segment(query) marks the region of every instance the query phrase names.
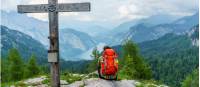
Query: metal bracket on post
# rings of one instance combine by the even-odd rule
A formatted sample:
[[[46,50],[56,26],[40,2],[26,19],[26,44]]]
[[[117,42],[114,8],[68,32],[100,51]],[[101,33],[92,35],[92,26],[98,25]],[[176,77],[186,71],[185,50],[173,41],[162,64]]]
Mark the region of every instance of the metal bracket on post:
[[[58,62],[58,57],[57,59],[58,51],[56,50],[48,50],[48,62]]]

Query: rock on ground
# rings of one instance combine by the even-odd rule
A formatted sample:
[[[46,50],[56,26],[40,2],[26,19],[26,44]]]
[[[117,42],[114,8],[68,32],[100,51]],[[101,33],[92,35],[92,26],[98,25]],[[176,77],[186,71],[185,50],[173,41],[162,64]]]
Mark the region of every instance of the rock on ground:
[[[77,81],[71,84],[67,84],[69,83],[64,80],[60,80],[61,86],[62,87],[137,87],[135,86],[141,84],[140,82],[133,80],[126,80],[116,81],[106,80],[98,78],[88,78],[90,79],[85,79],[81,81]],[[22,82],[27,85],[29,86],[27,87],[50,87],[49,85],[45,84],[44,84],[41,82],[47,79],[47,77],[45,76],[40,76],[40,77],[28,79]],[[144,85],[147,87],[152,86],[152,85],[156,87],[169,87],[164,85],[159,85],[148,83]],[[14,87],[16,86],[11,86]]]
[[[82,81],[78,81],[69,85],[63,85],[60,87],[137,87],[135,86],[137,82],[133,80],[128,80],[114,81],[105,80],[97,78],[89,78],[91,79],[87,79]]]
[[[41,77],[32,78],[28,79],[22,82],[27,85],[29,86],[27,87],[49,87],[49,85],[45,84],[44,84],[41,82],[47,79],[47,77],[45,76],[39,76]],[[60,83],[64,85],[67,85],[69,83],[64,80],[60,80]],[[15,86],[14,85],[14,87],[15,87]]]
[[[46,79],[46,76],[40,76],[42,77],[28,79],[23,82],[26,84],[35,85],[39,84],[38,85],[42,84],[42,81]]]

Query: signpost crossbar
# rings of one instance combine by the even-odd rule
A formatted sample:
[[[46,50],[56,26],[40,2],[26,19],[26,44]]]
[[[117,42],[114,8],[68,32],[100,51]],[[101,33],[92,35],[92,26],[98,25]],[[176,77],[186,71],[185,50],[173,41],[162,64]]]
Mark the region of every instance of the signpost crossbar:
[[[43,4],[27,5],[18,5],[17,8],[19,13],[40,13],[55,12],[78,12],[82,11],[82,12],[86,11],[90,11],[90,3],[63,3],[59,4]]]

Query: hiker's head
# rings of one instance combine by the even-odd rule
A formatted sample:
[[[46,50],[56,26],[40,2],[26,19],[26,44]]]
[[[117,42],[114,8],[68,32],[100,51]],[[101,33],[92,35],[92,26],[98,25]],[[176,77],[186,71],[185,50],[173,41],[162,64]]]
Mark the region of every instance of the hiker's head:
[[[108,46],[104,46],[103,50],[104,48],[104,50],[109,49],[110,49],[112,48]]]

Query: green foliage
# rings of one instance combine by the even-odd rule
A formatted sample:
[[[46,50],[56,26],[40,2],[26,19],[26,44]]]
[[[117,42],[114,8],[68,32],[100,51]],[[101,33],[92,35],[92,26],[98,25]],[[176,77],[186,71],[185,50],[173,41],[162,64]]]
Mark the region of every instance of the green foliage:
[[[25,70],[26,70],[24,76],[25,74],[26,79],[28,77],[31,77],[39,74],[40,70],[39,67],[36,62],[36,56],[34,55],[32,55],[29,59],[28,63]]]
[[[18,49],[12,49],[9,51],[8,58],[8,64],[9,62],[8,69],[8,73],[11,75],[8,76],[9,80],[18,81],[16,80],[21,80],[23,77],[23,72],[24,66],[23,68],[24,65],[21,57],[18,51],[16,50]]]
[[[140,56],[138,48],[132,41],[127,41],[123,46],[123,57],[121,61],[120,66],[121,70],[119,71],[119,75],[121,78],[132,79],[151,79],[152,75],[151,69],[149,67],[145,62],[141,56]]]
[[[60,68],[61,72],[67,71],[71,73],[87,73],[88,64],[92,62],[92,60],[86,60],[72,61],[66,61],[62,60],[61,62],[60,60]]]
[[[65,80],[69,83],[74,83],[72,82],[83,80],[81,79],[85,76],[84,75],[74,74],[68,72],[65,72],[61,75],[61,79]]]
[[[195,70],[191,73],[191,74],[187,76],[185,80],[183,81],[182,86],[183,87],[199,87],[199,70],[197,69]]]
[[[3,85],[9,85],[11,81],[12,82],[15,83],[17,81],[25,79],[39,74],[40,72],[39,67],[36,62],[36,57],[33,55],[32,55],[27,64],[23,61],[17,49],[14,48],[9,50],[8,55],[6,58],[1,59],[2,63],[1,70],[1,74],[2,78],[1,81],[6,84]]]
[[[141,52],[146,60],[150,65],[153,72],[153,75],[154,79],[161,81],[170,86],[175,87],[180,87],[182,82],[184,78],[185,80],[185,75],[189,74],[190,73],[195,69],[198,67],[199,62],[199,48],[192,45],[191,39],[186,35],[178,35],[172,34],[168,34],[163,37],[156,40],[140,43]]]
[[[23,60],[27,61],[28,59],[32,54],[32,53],[36,54],[38,55],[36,55],[38,59],[37,58],[37,62],[40,64],[44,64],[47,63],[47,59],[46,58],[47,54],[46,51],[47,51],[46,49],[40,42],[25,34],[9,28],[5,26],[0,26],[1,28],[1,34],[3,37],[1,39],[2,43],[1,41],[2,46],[1,51],[1,56],[6,56],[7,56],[10,49],[15,48],[17,49],[20,54],[20,55],[23,59]],[[7,57],[3,57],[5,58]]]
[[[46,84],[50,86],[50,78],[48,78],[44,80],[43,79],[42,84]]]
[[[98,78],[100,76],[96,73],[92,73],[88,74],[86,78]]]
[[[9,87],[13,86],[18,87],[28,87],[28,85],[24,84],[25,83],[18,81],[20,82],[9,82],[3,83],[5,82],[1,83],[1,87]]]
[[[94,48],[92,52],[92,53],[91,57],[93,57],[93,59],[91,63],[89,63],[87,69],[85,70],[89,73],[94,71],[97,70],[98,64],[98,60],[100,59],[101,53],[96,49],[98,48]]]
[[[141,52],[145,57],[145,58],[149,56],[156,55],[166,55],[170,53],[175,53],[173,52],[181,51],[188,48],[192,47],[191,41],[189,37],[184,35],[181,35],[177,36],[176,34],[170,33],[171,34],[166,34],[166,35],[158,39],[150,41],[145,42],[138,44],[141,50]]]
[[[148,57],[147,61],[148,60],[152,67],[154,78],[163,82],[171,86],[173,86],[180,87],[180,83],[182,82],[186,75],[192,72],[198,65],[198,49],[189,49],[187,50],[186,50],[169,54],[165,55],[159,55]]]
[[[3,59],[2,57],[1,62],[1,79],[2,77],[1,81],[4,82],[8,82],[9,81],[9,77],[8,79],[9,75],[9,70],[8,66],[9,64],[7,59],[5,58]]]
[[[14,85],[17,87],[28,87],[28,85],[24,84],[26,83],[20,82],[16,82]]]
[[[49,65],[42,65],[37,67],[39,67],[40,74],[49,74],[50,72],[50,70]]]
[[[85,87],[85,84],[83,84],[78,87]]]

